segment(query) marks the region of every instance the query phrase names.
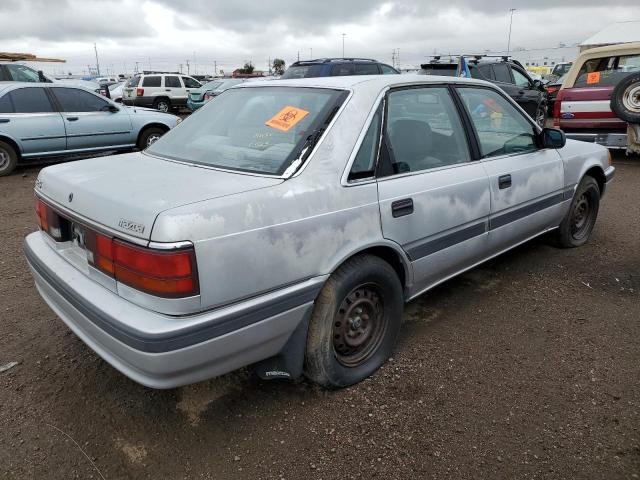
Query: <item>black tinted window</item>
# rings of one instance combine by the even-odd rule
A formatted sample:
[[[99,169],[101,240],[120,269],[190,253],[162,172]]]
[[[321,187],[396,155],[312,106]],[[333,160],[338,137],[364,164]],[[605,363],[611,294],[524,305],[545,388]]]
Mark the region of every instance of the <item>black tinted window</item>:
[[[165,87],[172,88],[181,88],[181,83],[179,77],[175,76],[166,76],[165,79]]]
[[[476,78],[483,78],[489,80],[494,80],[493,70],[491,65],[482,65],[478,67],[477,67],[480,75]],[[472,75],[473,77],[473,72],[476,68],[471,68]]]
[[[139,76],[135,76],[129,80],[128,85],[130,87],[137,87],[140,81],[140,77]]]
[[[375,75],[380,73],[376,64],[356,64],[355,67],[355,75]]]
[[[202,85],[201,84],[195,80],[189,77],[182,77],[184,84],[186,88],[198,88]]]
[[[509,83],[513,83],[509,70],[508,66],[505,64],[493,64],[493,70],[496,82]]]
[[[339,65],[336,65],[332,67],[331,72],[331,76],[344,76],[353,75],[354,73],[354,65],[352,64],[343,64]]]
[[[381,64],[380,67],[383,75],[384,74],[398,74],[398,72],[396,70],[389,66],[384,64]]]
[[[1,97],[0,98],[0,113],[13,113],[14,111],[13,106],[10,95],[8,94],[7,94]]]
[[[311,78],[320,76],[322,71],[322,65],[316,64],[314,65],[307,65],[293,66],[287,69],[280,79],[303,78]]]
[[[54,92],[64,112],[81,112],[102,111],[106,110],[109,105],[108,103],[95,95],[81,89],[63,88],[53,88]]]
[[[23,89],[14,90],[10,92],[12,102],[16,113],[41,113],[52,112],[54,111],[44,89],[42,88],[21,88]]]
[[[159,76],[147,76],[143,78],[142,86],[145,87],[160,87],[161,85],[161,77]]]

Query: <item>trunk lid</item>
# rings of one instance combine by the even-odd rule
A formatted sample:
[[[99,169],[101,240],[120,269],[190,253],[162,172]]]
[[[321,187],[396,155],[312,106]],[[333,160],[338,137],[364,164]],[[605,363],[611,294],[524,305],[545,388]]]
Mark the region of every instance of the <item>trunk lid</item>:
[[[281,184],[281,179],[226,172],[159,159],[139,152],[128,154],[109,156],[55,165],[42,170],[36,182],[37,191],[53,202],[79,215],[111,229],[133,237],[149,240],[155,219],[159,213],[165,210],[188,204]],[[175,241],[190,240],[176,237]]]

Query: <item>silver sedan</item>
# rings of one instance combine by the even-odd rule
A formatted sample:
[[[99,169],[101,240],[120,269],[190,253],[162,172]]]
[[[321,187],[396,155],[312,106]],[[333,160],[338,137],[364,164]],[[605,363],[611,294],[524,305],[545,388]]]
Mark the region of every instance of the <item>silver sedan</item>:
[[[40,294],[63,321],[98,354],[131,379],[154,388],[167,388],[200,381],[251,364],[262,378],[296,378],[303,374],[325,387],[343,387],[372,375],[391,355],[401,324],[403,304],[446,280],[540,234],[552,232],[559,247],[577,247],[587,242],[596,221],[599,203],[614,172],[604,147],[566,140],[561,130],[542,129],[500,89],[486,82],[464,79],[401,75],[395,76],[337,77],[250,83],[227,90],[143,152],[52,166],[41,171],[35,187],[40,230],[25,239],[25,253]]]

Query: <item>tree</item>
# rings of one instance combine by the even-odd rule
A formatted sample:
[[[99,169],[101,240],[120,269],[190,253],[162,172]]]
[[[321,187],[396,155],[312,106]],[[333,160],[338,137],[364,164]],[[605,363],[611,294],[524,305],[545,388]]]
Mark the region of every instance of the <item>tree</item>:
[[[239,71],[240,73],[245,74],[252,74],[254,70],[254,66],[252,64],[250,60],[248,63],[247,61],[241,69],[239,69]]]
[[[275,75],[281,75],[284,73],[285,69],[285,65],[286,65],[284,60],[277,58],[275,58],[272,65],[274,72]]]

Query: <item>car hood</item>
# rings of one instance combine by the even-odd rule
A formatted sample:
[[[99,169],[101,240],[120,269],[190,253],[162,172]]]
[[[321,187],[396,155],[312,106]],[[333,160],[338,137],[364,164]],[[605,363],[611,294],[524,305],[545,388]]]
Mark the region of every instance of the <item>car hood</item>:
[[[127,235],[147,240],[151,239],[151,231],[157,215],[166,210],[184,205],[272,186],[281,183],[281,179],[221,171],[194,165],[189,165],[157,158],[140,152],[70,162],[49,167],[41,171],[36,182],[36,192],[52,203],[70,211],[82,218]],[[174,241],[189,240],[177,237]]]

